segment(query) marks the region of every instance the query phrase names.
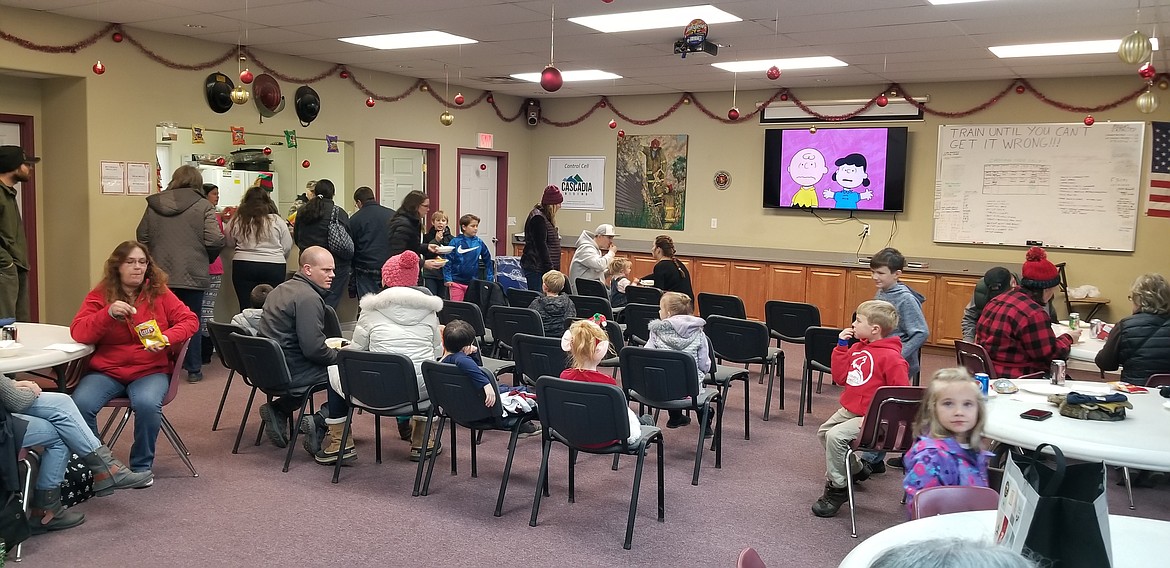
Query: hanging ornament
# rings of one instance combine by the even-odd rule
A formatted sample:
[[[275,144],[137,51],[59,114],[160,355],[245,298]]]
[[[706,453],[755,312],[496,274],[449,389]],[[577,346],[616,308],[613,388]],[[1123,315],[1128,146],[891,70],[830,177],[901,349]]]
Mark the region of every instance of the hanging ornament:
[[[494,98],[494,96],[489,95],[486,99],[486,100],[489,104],[493,104],[495,103]]]
[[[689,97],[685,97],[682,99],[682,103],[686,105],[690,105],[691,104],[691,100]]]
[[[599,108],[607,108],[608,105],[607,105],[606,101],[603,100],[598,103]]]
[[[549,92],[557,92],[563,85],[563,79],[560,71],[554,65],[549,65],[542,71],[540,79],[540,84],[542,88]]]
[[[1124,63],[1131,64],[1137,64],[1148,59],[1152,52],[1152,45],[1149,37],[1139,31],[1135,31],[1121,40],[1117,54]]]
[[[1170,86],[1170,81],[1166,80],[1167,79],[1163,79],[1157,83],[1158,88],[1162,90],[1167,90]]]
[[[430,90],[429,85],[425,83],[423,83],[420,87],[420,91],[426,92]]]
[[[271,155],[273,151],[271,147],[264,147],[262,151],[264,155]]]
[[[602,0],[604,4],[605,3],[608,4],[613,2],[613,0]]]
[[[625,137],[625,133],[624,129],[622,130],[618,130],[617,134],[619,138],[623,138]]]
[[[371,96],[366,99],[365,104],[367,107],[372,108],[374,107],[376,103],[375,99]]]
[[[1156,75],[1156,70],[1154,66],[1150,62],[1146,62],[1139,68],[1138,73],[1140,77],[1148,81],[1153,79]]]
[[[250,94],[241,84],[230,92],[230,98],[235,104],[240,105],[247,103],[250,99]]]
[[[809,133],[812,134],[816,134],[817,130],[818,129],[814,126],[809,128]]]
[[[486,171],[487,167],[485,163],[481,163],[479,167],[481,171]]]
[[[732,107],[727,113],[727,117],[731,120],[738,120],[740,117],[740,113],[737,107]]]
[[[347,70],[342,70],[339,75],[341,79],[347,79],[351,76],[350,75]]]
[[[884,107],[888,105],[889,99],[885,94],[880,94],[875,101],[878,107]]]
[[[782,101],[788,101],[789,99],[789,95],[786,93],[782,93],[779,98]]]
[[[450,126],[454,120],[454,116],[449,111],[445,111],[440,115],[439,120],[443,126]]]
[[[777,80],[781,75],[781,70],[776,66],[771,66],[766,72],[767,78],[771,80]]]
[[[306,159],[302,161],[301,166],[306,169],[310,167],[310,161]]]
[[[119,32],[115,32],[112,37],[113,41],[117,43],[121,43],[122,42],[124,38],[123,34]]]
[[[227,163],[226,162],[225,158],[221,157],[218,157],[215,161],[216,165],[219,166],[223,166]]]
[[[1092,126],[1095,122],[1095,118],[1091,115],[1087,115],[1084,119],[1083,121],[1086,126]]]
[[[106,68],[99,59],[92,67],[93,73],[100,75],[105,74]]]
[[[458,94],[454,97],[454,104],[458,106],[460,106],[464,104],[465,100],[464,96],[460,93],[456,93]]]
[[[1026,88],[1022,85],[1017,85],[1015,88],[1015,92],[1018,94],[1023,94],[1026,92]]]
[[[240,74],[240,81],[245,84],[252,84],[254,77],[253,73],[249,69],[245,68]]]
[[[1148,90],[1136,98],[1136,105],[1139,111],[1145,114],[1153,113],[1159,107],[1159,101],[1156,95],[1152,91]]]
[[[617,126],[617,124],[616,120],[611,119],[608,123],[609,128],[614,130]]]

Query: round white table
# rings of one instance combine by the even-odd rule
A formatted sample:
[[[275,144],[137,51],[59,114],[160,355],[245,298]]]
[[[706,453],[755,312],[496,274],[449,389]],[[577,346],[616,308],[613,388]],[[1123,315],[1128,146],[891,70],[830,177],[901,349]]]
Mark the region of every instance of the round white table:
[[[17,331],[17,342],[21,345],[12,356],[0,357],[0,373],[7,374],[53,368],[56,372],[59,386],[63,386],[67,365],[85,357],[94,351],[94,347],[73,341],[68,327],[59,325],[35,323],[16,323]],[[67,346],[65,350],[57,349],[47,349],[51,345]]]
[[[868,538],[856,546],[840,564],[840,568],[867,568],[875,558],[887,550],[912,543],[937,538],[957,538],[966,540],[993,542],[996,510],[946,514],[910,521],[888,528]],[[1162,541],[1170,531],[1170,522],[1129,516],[1109,515],[1109,524],[1113,565],[1118,567],[1155,566],[1163,562],[1165,553]]]
[[[1068,360],[1069,368],[1075,370],[1092,371],[1101,372],[1094,361],[1098,352],[1103,348],[1105,341],[1094,337],[1090,337],[1090,330],[1086,328],[1081,328],[1082,333],[1080,341],[1071,345]],[[1066,325],[1054,322],[1051,326],[1057,336],[1066,333],[1071,329]]]

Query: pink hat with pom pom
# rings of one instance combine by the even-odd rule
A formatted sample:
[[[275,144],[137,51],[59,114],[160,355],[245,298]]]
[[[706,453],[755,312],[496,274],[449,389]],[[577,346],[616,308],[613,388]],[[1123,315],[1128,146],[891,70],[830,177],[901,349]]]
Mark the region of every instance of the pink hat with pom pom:
[[[382,284],[387,287],[402,286],[414,286],[418,284],[420,268],[419,255],[413,251],[407,250],[388,259],[382,268]]]

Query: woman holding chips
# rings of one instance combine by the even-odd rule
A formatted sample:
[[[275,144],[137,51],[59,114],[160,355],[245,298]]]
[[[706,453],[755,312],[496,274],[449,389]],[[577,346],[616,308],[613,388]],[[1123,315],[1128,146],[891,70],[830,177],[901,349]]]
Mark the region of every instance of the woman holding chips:
[[[114,397],[128,397],[134,412],[134,441],[131,451],[130,468],[136,472],[150,471],[153,464],[155,444],[162,420],[162,402],[167,390],[178,347],[199,331],[199,318],[167,287],[167,276],[155,263],[144,245],[136,241],[125,241],[116,247],[106,262],[103,278],[84,300],[70,327],[73,340],[95,346],[87,372],[72,395],[90,429],[97,435],[96,415]]]

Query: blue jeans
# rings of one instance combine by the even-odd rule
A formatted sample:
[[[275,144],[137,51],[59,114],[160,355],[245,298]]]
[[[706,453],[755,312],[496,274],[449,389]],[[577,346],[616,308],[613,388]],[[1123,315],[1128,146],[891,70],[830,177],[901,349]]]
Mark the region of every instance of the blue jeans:
[[[85,425],[83,417],[69,395],[52,392],[43,392],[30,407],[14,415],[28,422],[26,433],[23,442],[23,446],[42,446],[44,450],[35,489],[46,490],[57,488],[63,482],[66,468],[71,452],[84,456],[96,450],[102,444]]]
[[[202,357],[202,337],[201,332],[197,330],[191,338],[183,365],[183,369],[190,373],[201,373]],[[172,288],[171,290],[198,318],[202,312],[204,290]]]
[[[525,269],[524,272],[526,278],[528,289],[539,292],[543,291],[543,274],[536,271],[532,271]]]
[[[134,380],[128,384],[123,384],[108,376],[100,373],[90,373],[82,378],[72,396],[84,420],[94,434],[98,434],[96,419],[98,413],[111,398],[125,396],[129,398],[134,414],[134,440],[130,455],[130,468],[137,472],[151,470],[153,463],[156,442],[162,420],[162,403],[169,386],[169,376],[161,373],[152,374]]]

